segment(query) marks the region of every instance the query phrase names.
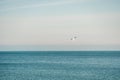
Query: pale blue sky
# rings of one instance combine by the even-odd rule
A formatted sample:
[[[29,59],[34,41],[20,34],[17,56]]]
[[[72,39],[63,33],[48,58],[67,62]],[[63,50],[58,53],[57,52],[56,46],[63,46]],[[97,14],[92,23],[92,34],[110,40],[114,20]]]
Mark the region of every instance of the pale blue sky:
[[[120,0],[0,0],[0,50],[120,50]],[[72,41],[69,39],[75,35],[78,37],[76,40]]]
[[[95,13],[112,12],[119,12],[120,2],[119,0],[108,0],[110,1],[106,0],[28,0],[30,1],[26,0],[4,0],[0,1],[0,15],[10,15],[8,16],[20,14],[21,16],[26,15],[34,16],[37,15],[41,16],[43,15],[47,16],[45,15],[60,15],[77,14],[82,14],[82,13],[84,14]]]

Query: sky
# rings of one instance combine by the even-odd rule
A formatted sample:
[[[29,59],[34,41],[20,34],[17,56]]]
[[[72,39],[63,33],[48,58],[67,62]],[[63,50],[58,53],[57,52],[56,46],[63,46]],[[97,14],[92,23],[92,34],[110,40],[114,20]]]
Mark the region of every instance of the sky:
[[[21,50],[72,50],[120,50],[120,0],[0,0],[0,51],[4,51],[14,50],[12,51]],[[75,36],[78,37],[74,40],[70,40]]]

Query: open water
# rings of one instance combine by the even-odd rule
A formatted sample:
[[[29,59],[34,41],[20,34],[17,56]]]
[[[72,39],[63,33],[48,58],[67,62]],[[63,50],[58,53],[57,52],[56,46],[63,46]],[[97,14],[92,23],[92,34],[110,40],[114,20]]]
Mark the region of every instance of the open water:
[[[9,51],[5,52],[4,50],[4,52],[0,52],[0,80],[120,80],[120,51]]]

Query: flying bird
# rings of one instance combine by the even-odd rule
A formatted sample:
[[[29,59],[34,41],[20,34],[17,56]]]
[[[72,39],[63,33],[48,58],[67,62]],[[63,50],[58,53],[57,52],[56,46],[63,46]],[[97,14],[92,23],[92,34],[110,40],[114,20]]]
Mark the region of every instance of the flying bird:
[[[76,40],[77,38],[75,35],[74,37],[69,40]]]

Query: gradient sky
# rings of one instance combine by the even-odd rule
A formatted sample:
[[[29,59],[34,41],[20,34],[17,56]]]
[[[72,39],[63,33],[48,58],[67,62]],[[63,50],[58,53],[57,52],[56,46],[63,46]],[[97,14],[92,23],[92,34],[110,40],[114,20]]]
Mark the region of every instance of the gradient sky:
[[[0,0],[0,50],[120,50],[120,0]],[[70,40],[74,35],[78,37],[76,40],[72,41]]]

